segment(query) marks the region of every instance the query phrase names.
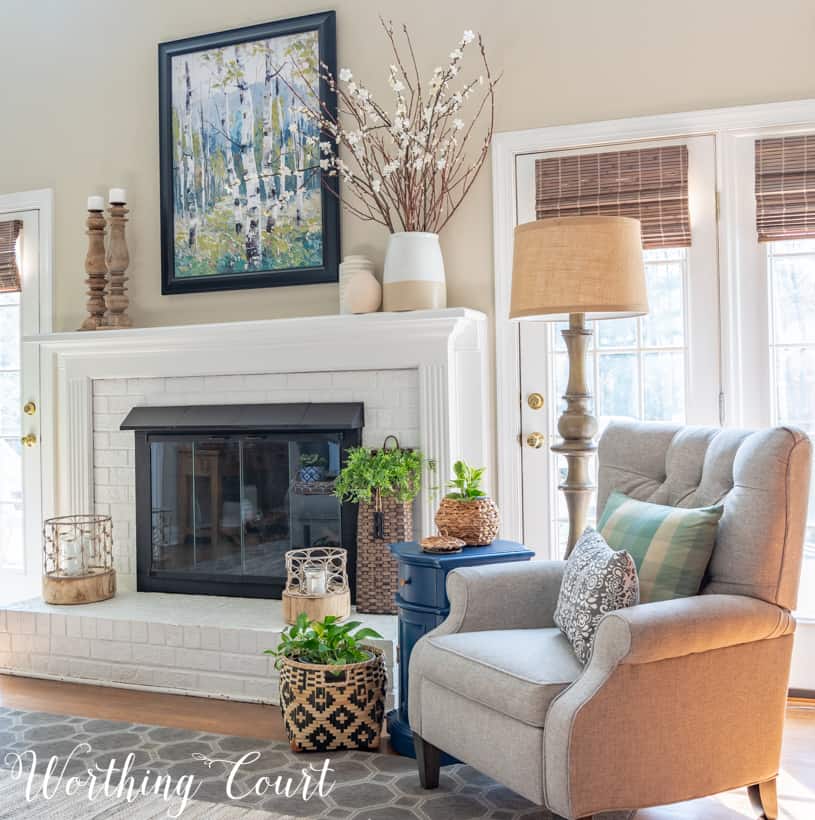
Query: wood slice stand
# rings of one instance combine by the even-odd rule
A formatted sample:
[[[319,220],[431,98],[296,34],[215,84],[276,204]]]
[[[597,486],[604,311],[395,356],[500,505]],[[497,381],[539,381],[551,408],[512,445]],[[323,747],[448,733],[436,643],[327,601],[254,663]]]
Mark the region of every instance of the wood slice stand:
[[[322,595],[303,595],[282,591],[283,618],[289,624],[294,624],[300,613],[305,613],[310,620],[322,621],[326,616],[335,616],[342,620],[347,618],[351,613],[350,591],[346,589],[340,592],[329,593]]]
[[[44,574],[42,580],[42,596],[45,603],[57,605],[65,605],[93,603],[113,598],[116,591],[116,575],[114,569],[91,569],[87,574],[77,576],[53,575]]]

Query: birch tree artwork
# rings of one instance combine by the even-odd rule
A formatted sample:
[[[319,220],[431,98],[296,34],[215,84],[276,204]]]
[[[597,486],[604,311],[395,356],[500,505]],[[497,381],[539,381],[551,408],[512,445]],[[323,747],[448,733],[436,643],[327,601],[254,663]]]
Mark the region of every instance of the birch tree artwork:
[[[320,128],[298,113],[303,98],[319,107],[320,65],[318,31],[314,30],[172,55],[169,76],[171,96],[172,210],[173,277],[183,279],[317,268],[324,265],[325,232],[320,173]]]

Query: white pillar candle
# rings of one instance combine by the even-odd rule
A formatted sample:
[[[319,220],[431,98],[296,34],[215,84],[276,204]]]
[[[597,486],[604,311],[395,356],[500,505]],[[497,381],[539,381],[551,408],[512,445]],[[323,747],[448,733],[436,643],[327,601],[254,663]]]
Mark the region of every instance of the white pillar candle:
[[[59,548],[59,566],[63,575],[72,576],[82,575],[84,571],[82,564],[82,551],[80,542],[72,535],[61,537]]]
[[[306,594],[311,595],[324,595],[327,591],[327,573],[325,567],[307,567],[304,569],[305,589]]]
[[[127,202],[127,191],[123,188],[110,188],[108,198],[110,204],[123,204]]]
[[[104,200],[102,196],[97,196],[93,195],[88,197],[87,202],[87,209],[90,211],[102,211],[104,208]]]

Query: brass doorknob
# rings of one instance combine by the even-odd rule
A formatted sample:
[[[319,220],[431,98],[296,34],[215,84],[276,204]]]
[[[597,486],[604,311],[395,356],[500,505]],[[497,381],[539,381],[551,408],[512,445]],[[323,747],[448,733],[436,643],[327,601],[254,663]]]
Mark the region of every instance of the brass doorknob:
[[[529,407],[533,410],[537,410],[541,409],[544,405],[544,399],[541,393],[534,392],[528,395],[527,402]]]
[[[28,447],[32,447],[37,443],[37,438],[35,434],[27,434],[21,438],[21,442],[24,446]]]
[[[526,440],[528,446],[535,449],[538,449],[542,447],[545,441],[545,437],[542,433],[538,432],[534,432],[529,434]]]
[[[35,414],[37,409],[35,402],[29,401],[23,406],[23,411],[25,414],[30,416]]]

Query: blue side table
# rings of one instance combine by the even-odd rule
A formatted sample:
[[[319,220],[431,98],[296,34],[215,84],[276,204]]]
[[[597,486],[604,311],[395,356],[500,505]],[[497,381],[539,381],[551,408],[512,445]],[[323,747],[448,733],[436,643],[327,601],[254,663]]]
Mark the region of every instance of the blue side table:
[[[386,719],[392,747],[401,755],[414,756],[412,735],[408,720],[408,683],[409,661],[413,646],[420,638],[443,622],[449,613],[450,606],[446,592],[446,576],[452,570],[460,567],[530,560],[535,553],[520,543],[498,540],[491,545],[482,547],[465,547],[461,552],[449,555],[425,553],[417,542],[406,542],[391,544],[390,549],[399,562],[399,590],[396,596],[398,611],[399,707],[387,714]],[[442,764],[456,762],[451,758],[447,758]]]

